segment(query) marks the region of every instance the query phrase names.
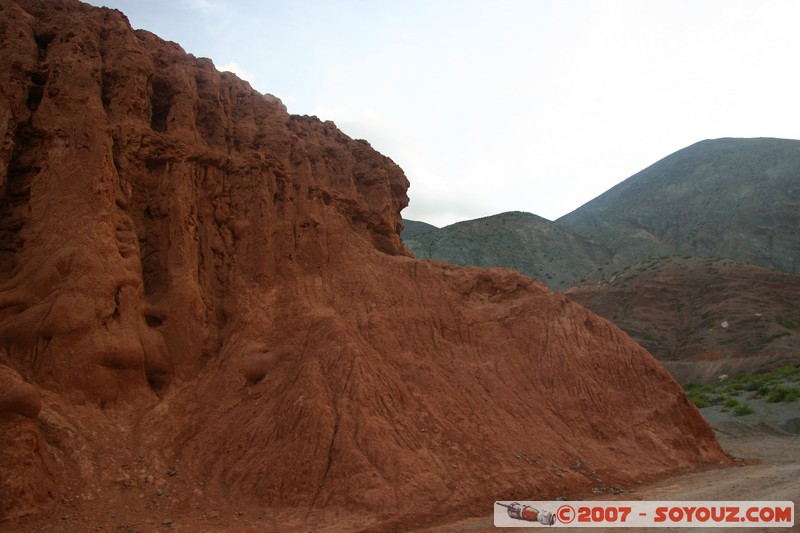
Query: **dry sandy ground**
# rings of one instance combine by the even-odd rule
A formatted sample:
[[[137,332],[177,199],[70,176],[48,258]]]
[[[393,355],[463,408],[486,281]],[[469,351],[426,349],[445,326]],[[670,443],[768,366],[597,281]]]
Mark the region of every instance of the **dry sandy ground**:
[[[718,428],[720,442],[728,453],[743,460],[738,466],[694,472],[676,476],[643,486],[633,494],[628,493],[614,499],[635,500],[792,500],[795,504],[795,526],[791,528],[641,528],[624,530],[612,528],[578,528],[570,530],[597,533],[606,531],[661,532],[674,531],[688,533],[701,531],[718,532],[733,530],[744,533],[766,531],[786,532],[800,530],[796,514],[800,506],[800,436],[781,436],[750,429],[739,428],[722,430]],[[494,531],[532,531],[532,528],[493,528],[492,517],[427,529],[425,533],[440,532],[444,533]]]

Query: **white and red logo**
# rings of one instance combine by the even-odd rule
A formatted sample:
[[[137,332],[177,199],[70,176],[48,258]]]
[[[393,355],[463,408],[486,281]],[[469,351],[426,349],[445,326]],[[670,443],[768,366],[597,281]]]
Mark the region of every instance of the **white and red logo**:
[[[494,511],[494,526],[499,527],[727,527],[792,527],[794,523],[794,503],[790,501],[518,501],[512,502],[496,501]]]

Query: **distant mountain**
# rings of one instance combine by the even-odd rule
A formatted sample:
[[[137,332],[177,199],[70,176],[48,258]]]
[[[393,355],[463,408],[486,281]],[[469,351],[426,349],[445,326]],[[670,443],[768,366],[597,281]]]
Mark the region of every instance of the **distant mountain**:
[[[405,219],[403,221],[404,227],[401,236],[404,241],[415,238],[430,231],[438,229],[436,226],[424,222]]]
[[[800,141],[765,138],[747,139],[727,138],[700,142],[674,153],[628,179],[569,214],[557,220],[556,225],[602,244],[614,251],[615,262],[627,266],[652,256],[683,255],[729,257],[796,274],[800,272]]]
[[[412,226],[402,235],[406,244],[419,258],[431,258],[462,265],[509,267],[544,282],[552,289],[561,290],[577,284],[604,279],[609,271],[627,267],[652,257],[683,255],[710,257],[727,257],[795,274],[800,274],[800,141],[767,138],[747,139],[725,138],[700,142],[674,153],[628,179],[576,210],[553,222],[528,213],[507,213],[459,223],[439,229],[422,231]]]
[[[723,258],[672,257],[651,259],[626,269],[602,283],[576,287],[566,291],[567,295],[625,330],[631,337],[661,360],[679,381],[706,381],[724,373],[751,372],[789,364],[800,364],[800,277],[782,272]]]
[[[571,286],[577,281],[585,281],[585,276],[601,268],[610,261],[611,253],[605,248],[558,226],[543,218],[529,213],[519,212],[508,212],[497,215],[458,223],[443,228],[420,232],[416,229],[420,223],[405,221],[407,230],[403,234],[404,243],[419,258],[435,259],[459,265],[511,268],[547,284],[551,289],[558,290]]]

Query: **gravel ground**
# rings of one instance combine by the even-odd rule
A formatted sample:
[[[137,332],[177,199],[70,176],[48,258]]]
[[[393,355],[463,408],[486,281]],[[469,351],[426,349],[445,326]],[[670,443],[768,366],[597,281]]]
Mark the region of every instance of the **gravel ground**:
[[[713,406],[701,409],[701,413],[711,424],[717,432],[719,437],[729,437],[744,436],[755,433],[761,433],[790,436],[800,436],[800,401],[788,402],[770,403],[763,399],[748,399],[743,395],[738,401],[749,404],[756,413],[742,416],[735,416],[731,410],[725,410],[721,405]]]
[[[748,501],[793,500],[795,505],[795,525],[791,528],[646,528],[629,529],[633,532],[721,532],[729,530],[743,532],[779,532],[800,531],[797,514],[800,507],[800,431],[789,432],[784,425],[800,418],[800,402],[772,404],[757,399],[753,404],[756,414],[737,417],[716,407],[704,408],[702,412],[713,426],[724,449],[731,455],[742,460],[732,467],[711,469],[679,475],[644,485],[635,492],[612,498],[619,500],[693,500],[697,501],[732,500]],[[531,528],[494,528],[492,517],[469,520],[428,529],[426,533],[440,532],[531,531]],[[572,530],[596,533],[628,530],[617,528],[576,528]]]

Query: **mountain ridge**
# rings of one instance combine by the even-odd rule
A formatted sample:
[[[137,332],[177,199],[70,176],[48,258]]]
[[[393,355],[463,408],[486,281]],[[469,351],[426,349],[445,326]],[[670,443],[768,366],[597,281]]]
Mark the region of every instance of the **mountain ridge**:
[[[579,254],[593,256],[589,249],[606,249],[594,266],[594,272],[587,272],[585,264],[576,272],[563,272],[560,281],[553,282],[554,273],[540,274],[546,265],[517,258],[511,261],[491,259],[496,250],[488,250],[482,255],[474,251],[467,232],[455,232],[454,228],[472,227],[477,231],[482,224],[496,227],[482,231],[500,232],[508,217],[504,213],[456,223],[407,240],[412,251],[420,257],[440,259],[460,264],[510,267],[546,283],[558,291],[588,278],[599,282],[603,270],[624,268],[650,257],[689,255],[708,257],[726,257],[797,274],[800,243],[792,236],[800,223],[800,140],[765,138],[725,138],[700,141],[665,157],[569,213],[552,222],[531,213],[548,232],[560,232],[569,240],[585,243]],[[539,238],[531,238],[534,247],[543,245]],[[520,252],[518,242],[505,247]],[[505,228],[510,235],[518,228]],[[689,185],[680,185],[681,180],[690,181]],[[711,190],[699,191],[701,185]]]
[[[674,255],[718,256],[741,260],[795,274],[799,272],[800,244],[792,235],[800,221],[800,141],[774,138],[723,138],[698,142],[667,156],[570,213],[556,220],[555,224],[602,243],[615,250],[617,263],[629,265],[651,256]]]
[[[596,269],[598,264],[610,263],[611,255],[603,246],[556,226],[552,222],[531,213],[512,211],[468,221],[461,222],[408,237],[403,233],[404,242],[418,258],[435,259],[459,265],[512,268],[546,284],[552,289],[557,290],[570,286],[576,276],[587,276]]]

